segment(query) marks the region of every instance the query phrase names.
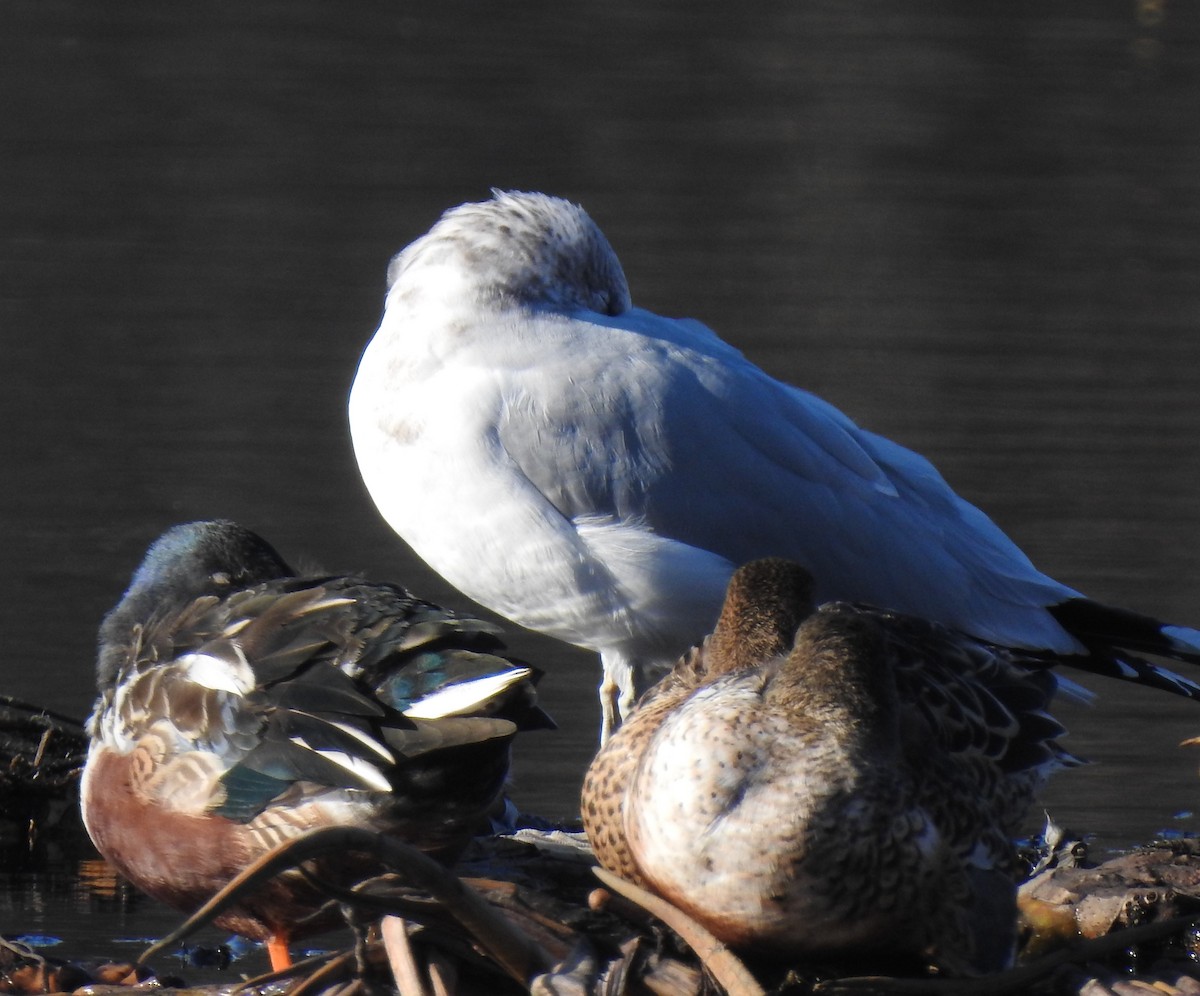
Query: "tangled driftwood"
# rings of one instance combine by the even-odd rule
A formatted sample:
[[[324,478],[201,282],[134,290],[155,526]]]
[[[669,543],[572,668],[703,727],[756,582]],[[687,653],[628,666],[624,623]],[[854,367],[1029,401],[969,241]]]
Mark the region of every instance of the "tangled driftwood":
[[[1200,860],[1186,848],[1155,848],[1094,869],[1057,869],[1046,873],[1028,891],[1025,908],[1041,911],[1058,904],[1060,925],[1072,916],[1067,894],[1083,896],[1095,881],[1113,885],[1129,874],[1128,888],[1144,898],[1149,881],[1190,883],[1166,899],[1159,916],[1115,922],[1092,938],[1064,929],[1051,939],[1041,927],[1040,946],[1050,951],[1010,972],[979,979],[837,977],[833,969],[747,965],[676,909],[607,873],[598,873],[606,889],[595,889],[589,850],[578,834],[532,831],[480,843],[456,877],[418,852],[395,841],[354,830],[321,830],[286,844],[246,872],[171,935],[146,952],[145,959],[182,939],[246,890],[331,848],[370,851],[390,872],[347,891],[324,884],[332,902],[340,902],[360,934],[354,950],[294,966],[292,996],[336,991],[343,996],[383,980],[403,996],[522,992],[548,996],[641,993],[681,996],[725,992],[738,996],[761,996],[766,993],[929,993],[950,996],[1003,996],[1027,993],[1120,993],[1129,976],[1094,964],[1135,950],[1173,958],[1150,976],[1159,994],[1200,993],[1186,943],[1200,917],[1200,902],[1188,905],[1193,882],[1200,882]],[[1046,897],[1049,889],[1059,890],[1061,902]],[[1061,883],[1078,881],[1078,894]],[[272,976],[248,984],[266,985]]]

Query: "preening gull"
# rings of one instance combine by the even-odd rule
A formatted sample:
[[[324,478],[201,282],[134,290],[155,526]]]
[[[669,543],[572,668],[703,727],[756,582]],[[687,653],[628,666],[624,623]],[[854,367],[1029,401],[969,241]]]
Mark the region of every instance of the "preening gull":
[[[1041,653],[1089,670],[1200,698],[1200,685],[1136,657],[1143,652],[1200,663],[1200,632],[1098,604],[1042,573],[984,513],[957,495],[926,458],[864,429],[817,396],[775,380],[697,321],[663,317],[633,306],[621,264],[600,230],[579,205],[539,193],[496,192],[491,200],[455,207],[391,261],[384,316],[361,361],[350,397],[350,427],[362,477],[383,518],[430,566],[467,596],[520,624],[601,654],[604,739],[632,706],[648,669],[667,667],[713,628],[729,578],[738,565],[769,555],[797,560],[815,578],[815,601],[860,601],[939,622],[985,641]]]

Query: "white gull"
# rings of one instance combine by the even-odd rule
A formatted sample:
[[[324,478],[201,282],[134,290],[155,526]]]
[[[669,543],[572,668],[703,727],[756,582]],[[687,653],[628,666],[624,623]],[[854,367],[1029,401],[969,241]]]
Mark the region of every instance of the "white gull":
[[[350,426],[362,477],[382,516],[422,559],[467,596],[521,625],[601,653],[604,739],[631,707],[647,669],[668,666],[713,627],[729,577],[738,565],[768,555],[797,560],[816,578],[816,602],[850,599],[938,621],[985,641],[1044,653],[1089,670],[1200,698],[1200,685],[1133,656],[1141,652],[1200,662],[1200,632],[1095,603],[1042,573],[984,513],[958,496],[926,458],[866,430],[823,400],[769,376],[695,320],[666,318],[633,306],[620,262],[600,230],[579,206],[544,194],[496,192],[490,201],[457,206],[391,261],[385,314],[361,361],[350,398]]]

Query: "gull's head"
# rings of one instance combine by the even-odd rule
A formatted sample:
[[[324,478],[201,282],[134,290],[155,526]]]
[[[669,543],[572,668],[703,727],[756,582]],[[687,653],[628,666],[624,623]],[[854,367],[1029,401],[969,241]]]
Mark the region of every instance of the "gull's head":
[[[604,235],[582,208],[566,200],[539,193],[494,191],[491,201],[464,204],[447,211],[427,234],[415,241],[393,259],[388,272],[389,298],[415,302],[430,292],[445,294],[468,294],[478,303],[549,308],[562,311],[589,310],[608,315],[619,315],[630,307],[629,290],[620,263]]]

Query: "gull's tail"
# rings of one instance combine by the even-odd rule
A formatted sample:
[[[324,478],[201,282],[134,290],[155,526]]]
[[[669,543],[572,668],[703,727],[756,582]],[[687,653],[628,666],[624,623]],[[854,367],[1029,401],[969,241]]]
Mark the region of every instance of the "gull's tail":
[[[1056,621],[1087,648],[1087,656],[1066,657],[1062,662],[1089,672],[1132,682],[1200,701],[1200,683],[1147,660],[1139,655],[1146,654],[1200,666],[1200,630],[1165,624],[1149,616],[1105,605],[1083,598],[1076,598],[1048,607]]]

